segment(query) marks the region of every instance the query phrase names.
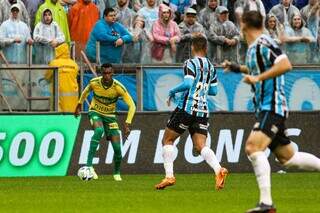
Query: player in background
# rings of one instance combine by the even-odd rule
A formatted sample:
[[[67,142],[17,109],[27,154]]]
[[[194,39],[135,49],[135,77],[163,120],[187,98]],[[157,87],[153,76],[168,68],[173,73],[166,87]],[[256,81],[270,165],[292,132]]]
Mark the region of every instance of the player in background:
[[[174,185],[176,181],[173,171],[173,162],[175,156],[173,142],[187,129],[188,129],[194,145],[196,149],[214,171],[216,176],[216,189],[218,190],[223,188],[225,183],[225,179],[228,173],[227,169],[221,167],[214,153],[210,148],[206,146],[206,142],[208,129],[208,119],[209,115],[208,106],[207,95],[217,95],[217,76],[215,68],[206,56],[207,52],[207,40],[202,34],[196,34],[192,39],[191,49],[194,58],[187,60],[184,65],[184,81],[169,91],[168,105],[170,105],[170,99],[174,98],[176,93],[183,92],[183,94],[179,101],[178,106],[172,114],[167,124],[162,142],[163,144],[163,156],[165,173],[165,177],[159,184],[155,185],[155,189],[163,189],[168,186]]]
[[[116,106],[119,97],[122,97],[125,102],[129,107],[127,118],[124,127],[124,134],[126,139],[130,133],[130,127],[136,108],[134,103],[130,95],[124,86],[118,81],[112,78],[114,70],[111,64],[102,64],[101,71],[102,76],[100,77],[93,78],[82,93],[74,113],[76,117],[80,115],[81,107],[82,104],[92,90],[93,94],[93,98],[90,105],[89,112],[89,116],[91,124],[94,130],[94,134],[91,139],[87,162],[87,166],[90,167],[91,171],[94,175],[94,179],[97,179],[98,177],[93,168],[92,165],[93,158],[95,154],[99,143],[105,133],[107,140],[111,141],[114,152],[114,169],[113,176],[115,181],[121,181],[120,170],[120,166],[122,158],[119,130],[117,119],[115,114]]]
[[[268,146],[272,152],[273,152],[281,164],[287,167],[298,167],[296,168],[312,171],[320,171],[320,159],[311,154],[303,152],[295,152],[287,135],[285,121],[288,115],[288,108],[286,100],[284,88],[285,78],[284,73],[290,71],[292,66],[287,56],[283,54],[276,42],[270,37],[263,34],[263,17],[258,11],[250,11],[243,14],[242,19],[241,28],[244,36],[248,44],[248,49],[246,57],[246,65],[239,65],[226,61],[223,65],[226,70],[245,73],[243,80],[246,83],[251,85],[254,93],[254,102],[256,110],[256,122],[246,142],[245,151],[251,161],[260,191],[260,199],[258,205],[254,208],[247,211],[247,213],[276,213],[271,196],[271,169],[267,157],[264,152]]]

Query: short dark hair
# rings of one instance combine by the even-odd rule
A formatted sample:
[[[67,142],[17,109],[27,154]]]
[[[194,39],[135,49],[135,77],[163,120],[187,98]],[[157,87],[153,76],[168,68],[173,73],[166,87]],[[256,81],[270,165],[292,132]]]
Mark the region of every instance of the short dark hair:
[[[109,68],[113,68],[113,67],[111,63],[105,63],[101,65],[101,68],[105,69]]]
[[[260,12],[256,11],[247,11],[249,12],[245,12],[242,16],[242,21],[245,25],[246,23],[246,27],[256,29],[261,29],[263,26],[263,17]]]
[[[108,8],[105,8],[104,13],[103,11],[104,16],[108,16],[109,13],[114,12],[116,11],[112,8],[110,7],[106,7]]]
[[[192,38],[191,44],[192,44],[194,50],[197,51],[202,51],[206,49],[207,49],[207,40],[205,36],[202,34],[201,33],[194,35]]]

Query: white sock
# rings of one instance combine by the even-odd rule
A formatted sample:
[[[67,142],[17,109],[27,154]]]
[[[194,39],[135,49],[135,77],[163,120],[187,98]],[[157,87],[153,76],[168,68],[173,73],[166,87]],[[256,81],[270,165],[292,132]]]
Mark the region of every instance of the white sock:
[[[313,155],[309,153],[301,152],[296,152],[289,161],[288,161],[283,165],[288,168],[291,167],[295,167],[299,169],[310,171],[320,171],[320,159]]]
[[[201,155],[205,160],[210,167],[213,168],[214,171],[216,175],[218,175],[221,168],[221,167],[218,160],[215,155],[214,153],[209,147],[205,146],[201,151]]]
[[[266,156],[264,152],[260,151],[254,153],[249,156],[255,173],[260,192],[260,203],[263,203],[268,205],[272,205],[271,190],[271,170],[270,165]]]
[[[165,145],[161,148],[163,148],[163,153],[164,166],[166,177],[173,177],[173,170],[174,152],[174,146],[172,145]]]

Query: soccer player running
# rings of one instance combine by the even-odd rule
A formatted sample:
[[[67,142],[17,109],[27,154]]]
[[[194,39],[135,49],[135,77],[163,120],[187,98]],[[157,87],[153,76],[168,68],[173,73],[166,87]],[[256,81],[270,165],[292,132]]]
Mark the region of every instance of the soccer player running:
[[[217,76],[215,68],[206,56],[207,52],[207,40],[202,34],[196,34],[192,39],[191,49],[194,57],[186,61],[184,67],[184,81],[169,91],[168,105],[170,105],[170,99],[174,98],[176,93],[183,92],[183,94],[179,101],[178,106],[172,114],[167,124],[162,142],[163,144],[163,156],[165,173],[165,177],[159,184],[155,185],[155,189],[163,189],[168,186],[174,185],[176,182],[173,171],[173,162],[175,156],[173,142],[187,129],[188,129],[194,145],[196,149],[214,171],[216,176],[216,189],[218,190],[223,188],[225,183],[225,179],[228,173],[227,169],[221,167],[214,153],[210,148],[206,146],[206,142],[208,129],[208,119],[209,115],[208,106],[207,95],[217,95]]]
[[[285,80],[284,73],[291,70],[292,66],[286,55],[283,54],[276,42],[268,36],[263,34],[263,17],[259,12],[255,11],[243,13],[241,27],[244,36],[249,46],[246,57],[246,66],[234,64],[227,61],[223,64],[226,70],[245,73],[243,81],[251,85],[254,93],[254,102],[256,109],[256,122],[246,142],[245,151],[251,161],[260,191],[260,199],[258,205],[254,208],[247,211],[247,213],[276,213],[271,196],[271,169],[267,157],[264,152],[268,146],[272,152],[273,152],[281,164],[287,167],[298,167],[296,168],[312,171],[320,171],[320,159],[311,154],[302,152],[295,152],[288,137],[285,125],[285,121],[288,115],[288,108],[285,96],[284,86]]]
[[[130,95],[124,86],[118,81],[112,78],[114,73],[112,65],[107,63],[101,66],[101,72],[102,76],[100,77],[93,78],[82,93],[74,113],[76,117],[80,115],[81,107],[82,104],[92,90],[93,92],[93,98],[90,105],[89,114],[90,122],[94,130],[94,134],[91,139],[89,153],[88,152],[87,165],[94,175],[93,179],[98,179],[98,177],[92,166],[92,162],[99,143],[105,133],[107,140],[110,140],[114,151],[114,168],[113,177],[115,181],[121,181],[122,179],[120,175],[120,166],[122,158],[119,129],[115,113],[116,108],[116,104],[120,96],[129,107],[127,118],[124,127],[124,134],[126,139],[130,133],[130,127],[135,111],[135,105]]]

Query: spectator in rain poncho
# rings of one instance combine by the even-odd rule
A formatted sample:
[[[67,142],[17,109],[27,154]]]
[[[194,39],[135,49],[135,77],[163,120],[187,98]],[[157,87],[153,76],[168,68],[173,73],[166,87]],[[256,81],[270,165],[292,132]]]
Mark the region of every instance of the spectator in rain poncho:
[[[237,28],[232,22],[228,20],[228,9],[223,6],[219,6],[216,11],[217,15],[217,21],[211,25],[208,38],[210,46],[210,51],[208,54],[209,58],[215,63],[221,63],[226,59],[230,61],[237,61],[237,53],[238,51],[237,46],[239,39],[240,34]]]
[[[292,16],[290,23],[291,28],[287,28],[285,32],[285,41],[286,43],[285,47],[287,54],[291,61],[296,64],[305,64],[309,63],[311,55],[310,43],[315,42],[315,38],[311,34],[310,30],[305,27],[304,28],[304,23],[300,14],[296,14]]]
[[[280,45],[282,42],[283,37],[284,33],[284,29],[281,23],[280,24],[277,18],[274,14],[270,13],[269,13],[266,18],[265,25],[265,34],[268,34],[272,38]]]
[[[185,13],[184,21],[179,24],[179,26],[181,34],[181,39],[178,45],[176,58],[176,62],[181,63],[190,58],[191,58],[191,41],[193,34],[197,33],[201,33],[205,36],[205,31],[203,27],[200,23],[197,22],[197,11],[192,8],[190,8],[186,10],[186,15]]]
[[[53,19],[59,26],[65,37],[65,40],[68,44],[70,41],[70,36],[68,24],[67,16],[63,8],[58,1],[59,0],[45,0],[45,3],[40,6],[37,12],[36,17],[35,25],[41,21],[43,12],[45,9],[49,9],[51,10],[53,15]]]
[[[57,23],[53,21],[51,9],[45,9],[43,12],[42,18],[41,22],[37,24],[34,30],[34,35],[33,35],[35,43],[34,45],[35,53],[35,57],[34,62],[37,64],[48,64],[54,57],[54,50],[57,46],[65,41],[64,35],[60,29],[60,28]]]
[[[152,28],[153,43],[151,49],[152,63],[166,63],[170,64],[175,62],[175,57],[177,49],[177,44],[180,40],[181,34],[177,23],[172,20],[173,16],[172,11],[169,7],[162,3],[159,7],[159,18],[154,24]]]
[[[144,19],[145,23],[145,29],[150,32],[153,24],[158,18],[159,8],[156,4],[156,0],[147,0],[146,2],[146,6],[145,6],[138,11],[138,15]]]
[[[309,17],[310,17],[312,8],[320,1],[318,0],[309,0],[309,3],[300,10],[301,15],[304,21],[307,22]]]
[[[0,0],[0,24],[9,19],[11,15],[11,6],[15,4],[18,4],[19,8],[19,20],[23,21],[24,22],[29,26],[30,26],[30,20],[28,12],[24,4],[21,0]]]
[[[128,29],[132,28],[133,22],[133,18],[134,18],[136,14],[133,10],[128,7],[128,0],[118,0],[117,2],[117,6],[114,8],[116,12],[116,21],[120,23]]]
[[[76,46],[76,58],[80,58],[80,51],[85,49],[85,46],[89,38],[91,32],[94,26],[99,19],[99,10],[95,4],[90,0],[79,0],[69,11],[68,17],[69,23],[69,27],[72,41],[76,42],[75,48]]]
[[[237,1],[234,6],[236,10],[239,7],[243,9],[243,13],[250,11],[259,11],[264,18],[266,17],[266,13],[264,5],[262,1],[260,0],[237,0]]]
[[[281,24],[283,24],[285,28],[286,27],[290,25],[289,22],[290,16],[291,18],[294,14],[298,14],[299,13],[299,9],[292,4],[292,0],[281,0],[281,3],[278,4],[273,7],[272,8],[269,13],[271,13],[275,15]]]
[[[133,42],[128,44],[123,56],[123,63],[146,63],[150,63],[149,61],[147,62],[145,58],[148,57],[149,58],[147,54],[148,52],[148,46],[144,45],[147,41],[152,40],[152,38],[151,34],[146,31],[145,27],[145,23],[143,18],[137,15],[134,19],[133,29],[130,30],[131,33],[133,37]]]
[[[70,53],[68,45],[64,43],[55,48],[55,59],[50,62],[49,66],[58,67],[59,83],[59,112],[73,112],[75,109],[78,102],[78,86],[77,79],[79,68],[75,61],[70,58]],[[53,83],[53,71],[49,70],[45,74],[45,79],[49,82]],[[53,86],[51,83],[51,90]],[[51,104],[52,106],[52,101]]]
[[[20,8],[19,4],[13,4],[10,9],[11,13],[11,17],[0,25],[0,45],[9,63],[18,64],[27,64],[27,44],[31,45],[33,41],[32,42],[30,31],[28,26],[26,23],[19,20],[19,14]]]
[[[207,3],[206,7],[200,11],[199,16],[198,14],[199,23],[203,26],[207,34],[209,31],[210,26],[216,19],[216,9],[219,5],[219,0],[208,0]]]

